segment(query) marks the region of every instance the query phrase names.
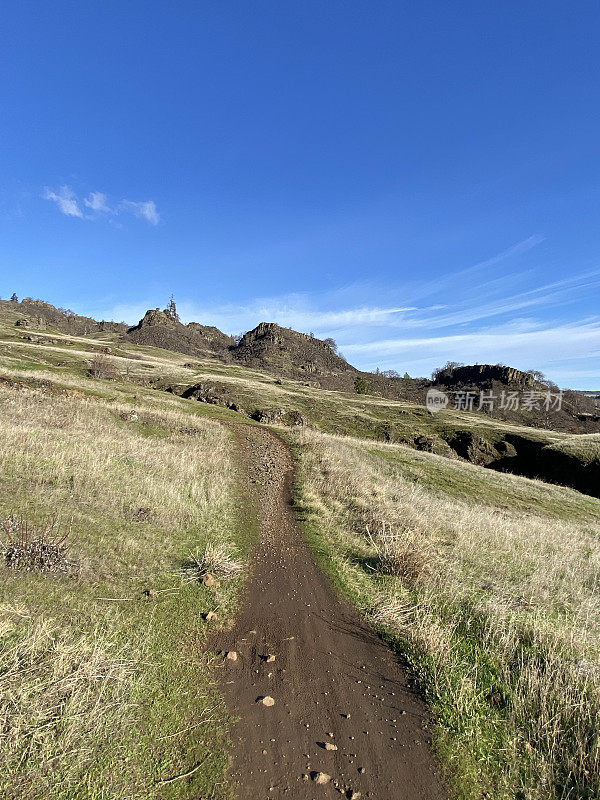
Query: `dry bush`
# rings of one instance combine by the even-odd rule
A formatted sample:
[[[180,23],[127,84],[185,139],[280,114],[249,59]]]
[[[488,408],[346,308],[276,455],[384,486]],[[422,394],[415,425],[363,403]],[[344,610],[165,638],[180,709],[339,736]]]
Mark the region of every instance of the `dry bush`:
[[[243,564],[234,558],[228,546],[221,542],[208,541],[203,550],[190,555],[189,561],[182,569],[182,575],[187,582],[200,582],[205,575],[209,574],[227,580],[239,575],[244,569]]]
[[[68,548],[67,541],[71,532],[70,528],[64,532],[59,531],[57,516],[49,518],[45,523],[39,524],[30,522],[21,517],[13,516],[4,521],[3,526],[7,541],[0,543],[0,551],[4,558],[6,567],[17,570],[50,573],[67,573],[76,566],[70,560],[67,553]]]
[[[88,373],[90,377],[98,379],[111,380],[116,380],[120,378],[120,373],[112,359],[109,358],[102,352],[95,355],[92,360]]]

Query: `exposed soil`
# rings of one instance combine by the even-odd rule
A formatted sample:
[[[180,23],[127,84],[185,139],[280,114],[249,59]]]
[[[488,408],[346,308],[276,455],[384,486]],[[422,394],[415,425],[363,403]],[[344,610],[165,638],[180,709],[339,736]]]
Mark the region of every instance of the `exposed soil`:
[[[237,658],[223,658],[223,682],[230,713],[239,719],[233,726],[233,774],[238,800],[258,800],[287,797],[300,800],[343,796],[395,800],[439,800],[446,798],[431,751],[426,708],[411,688],[409,677],[383,642],[366,625],[356,610],[338,597],[326,576],[317,566],[292,510],[293,462],[287,446],[271,431],[246,425],[233,426],[248,469],[249,489],[258,493],[262,516],[261,538],[257,546],[242,611],[232,631],[220,632],[216,646],[225,652],[236,652]],[[330,782],[317,783],[317,772],[331,776]],[[273,698],[273,706],[259,702],[264,697]]]

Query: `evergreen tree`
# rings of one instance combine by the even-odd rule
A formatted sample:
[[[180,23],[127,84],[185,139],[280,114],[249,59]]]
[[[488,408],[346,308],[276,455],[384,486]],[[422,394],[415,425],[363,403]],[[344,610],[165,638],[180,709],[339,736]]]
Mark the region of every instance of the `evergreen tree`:
[[[166,309],[164,310],[175,320],[180,321],[173,295],[171,295],[170,300]]]

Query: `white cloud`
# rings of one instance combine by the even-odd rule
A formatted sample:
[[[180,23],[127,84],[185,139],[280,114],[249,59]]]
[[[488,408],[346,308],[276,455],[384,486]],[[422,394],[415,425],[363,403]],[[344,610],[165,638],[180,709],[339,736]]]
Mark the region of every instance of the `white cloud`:
[[[84,205],[93,211],[99,213],[113,213],[107,202],[107,198],[106,194],[99,192],[91,192],[88,197],[84,201]]]
[[[111,220],[124,213],[130,213],[154,226],[158,225],[161,220],[155,201],[151,200],[143,201],[133,201],[124,199],[115,205],[110,205],[106,194],[98,191],[92,191],[81,202],[73,189],[66,185],[62,185],[57,192],[46,187],[42,198],[55,202],[63,214],[89,220],[96,220],[103,216]],[[82,205],[89,210],[85,215],[82,209]]]
[[[143,218],[152,225],[158,225],[160,222],[160,217],[155,204],[153,200],[137,202],[127,200],[123,200],[119,205],[116,214],[121,210],[129,211],[139,218]]]
[[[81,218],[84,216],[75,193],[69,186],[63,185],[56,192],[46,187],[43,195],[44,199],[50,200],[56,203],[63,215]]]
[[[342,348],[351,361],[353,356],[365,366],[365,362],[386,366],[390,364],[407,370],[413,374],[424,375],[449,360],[467,363],[504,363],[523,369],[536,368],[549,373],[550,377],[567,382],[582,378],[576,371],[560,365],[572,358],[594,363],[600,357],[600,322],[585,320],[556,325],[535,323],[531,320],[517,324],[509,323],[496,329],[473,330],[463,333],[413,338],[390,338],[366,343],[344,344]],[[596,368],[596,375],[600,386],[600,369]]]
[[[181,302],[178,306],[181,316],[185,321],[200,320],[208,324],[212,324],[226,331],[235,333],[253,328],[261,321],[275,322],[284,327],[290,327],[303,332],[313,331],[319,336],[323,337],[356,327],[387,326],[396,317],[414,309],[396,306],[392,307],[365,306],[337,309],[320,309],[312,307],[305,295],[294,295],[281,298],[256,299],[247,304],[231,304],[209,307],[200,307],[193,303]]]

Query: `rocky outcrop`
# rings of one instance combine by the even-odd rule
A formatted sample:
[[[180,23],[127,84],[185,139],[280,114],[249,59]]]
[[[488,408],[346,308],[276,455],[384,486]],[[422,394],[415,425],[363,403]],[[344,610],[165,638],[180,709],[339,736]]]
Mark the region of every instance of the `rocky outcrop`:
[[[309,376],[357,374],[357,370],[336,354],[329,344],[312,336],[284,328],[274,323],[263,322],[243,336],[238,345],[230,351],[234,359],[247,365],[279,372],[284,375],[298,377]]]
[[[469,386],[473,385],[480,386],[496,382],[524,389],[533,388],[536,384],[535,378],[531,374],[508,366],[500,365],[478,364],[452,367],[439,371],[435,377],[435,382],[447,386]]]
[[[449,444],[443,439],[436,435],[416,435],[409,444],[419,451],[432,453],[450,458],[457,458],[457,454]]]
[[[448,443],[458,456],[478,465],[487,466],[501,457],[498,451],[486,440],[470,431],[456,431],[452,436],[447,439]]]
[[[163,311],[159,309],[148,310],[140,322],[126,331],[125,338],[138,344],[148,345],[199,357],[218,354],[225,355],[234,343],[233,338],[228,336],[213,326],[204,326],[197,323],[183,324],[168,311]]]

